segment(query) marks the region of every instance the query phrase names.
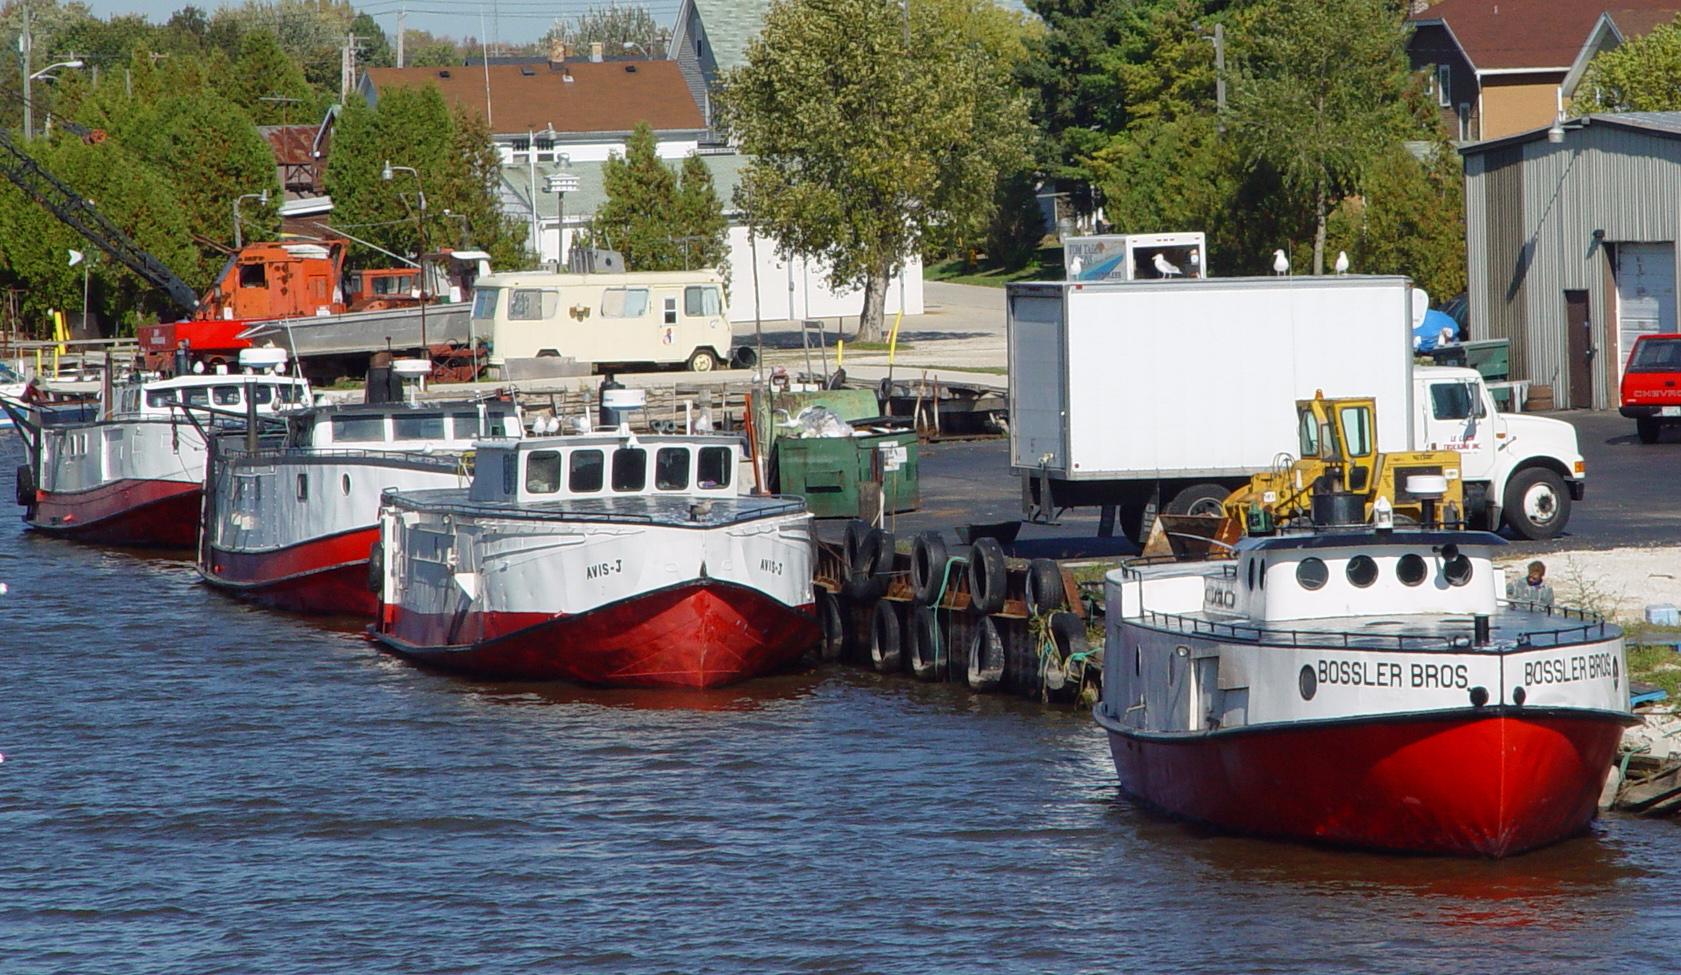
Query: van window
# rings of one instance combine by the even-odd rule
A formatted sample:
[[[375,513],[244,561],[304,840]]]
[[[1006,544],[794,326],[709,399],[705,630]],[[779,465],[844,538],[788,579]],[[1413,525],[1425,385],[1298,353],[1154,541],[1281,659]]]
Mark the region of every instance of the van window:
[[[647,461],[646,450],[639,448],[620,448],[615,451],[612,460],[612,489],[617,492],[635,492],[645,489]]]
[[[559,296],[558,292],[535,289],[514,289],[510,297],[507,316],[510,321],[544,320],[555,317],[559,306]]]
[[[427,413],[425,414],[398,414],[394,416],[395,440],[440,440],[444,438],[444,418],[442,413]]]
[[[1431,384],[1430,391],[1433,418],[1437,420],[1464,420],[1476,415],[1477,402],[1473,385],[1468,383],[1456,382]]]
[[[602,316],[614,318],[641,318],[647,313],[649,301],[649,291],[645,288],[609,288],[604,290],[602,301]]]
[[[242,404],[242,397],[240,388],[236,386],[215,386],[213,396],[215,405],[222,406],[236,406]]]
[[[686,490],[689,485],[690,451],[684,447],[665,447],[658,450],[656,456],[655,472],[656,488],[660,490]]]
[[[550,494],[554,493],[559,489],[560,479],[560,454],[556,451],[536,451],[529,454],[527,463],[525,484],[527,492],[533,493]]]
[[[574,450],[569,457],[569,470],[568,491],[575,494],[593,493],[601,490],[603,484],[604,462],[603,452],[598,449]]]
[[[384,415],[376,415],[358,416],[334,416],[331,421],[333,440],[338,443],[380,442],[385,439]]]
[[[663,299],[663,323],[667,325],[675,325],[677,322],[677,299],[674,297],[667,297]]]
[[[710,489],[717,488],[727,488],[731,483],[732,456],[728,447],[704,447],[699,452],[699,460],[697,474],[697,487]]]
[[[684,314],[688,317],[714,317],[721,314],[721,297],[717,288],[710,286],[691,286],[684,289]]]
[[[471,317],[475,319],[492,319],[495,315],[501,289],[490,287],[475,288],[474,301]]]

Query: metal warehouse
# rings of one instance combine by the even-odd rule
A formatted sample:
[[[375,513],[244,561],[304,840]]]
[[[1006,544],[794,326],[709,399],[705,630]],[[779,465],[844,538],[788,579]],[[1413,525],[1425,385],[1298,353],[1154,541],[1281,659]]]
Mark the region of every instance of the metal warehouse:
[[[1676,241],[1681,238],[1681,112],[1592,115],[1506,138],[1464,146],[1470,327],[1473,338],[1510,338],[1513,377],[1551,388],[1556,406],[1576,408],[1616,406],[1621,370],[1634,339],[1644,332],[1676,332]]]

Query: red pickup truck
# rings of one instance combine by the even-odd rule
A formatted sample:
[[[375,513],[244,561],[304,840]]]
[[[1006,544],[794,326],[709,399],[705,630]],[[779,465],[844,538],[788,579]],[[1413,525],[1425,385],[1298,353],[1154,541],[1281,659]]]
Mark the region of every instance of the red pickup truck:
[[[1681,334],[1649,334],[1638,337],[1631,351],[1622,379],[1620,414],[1635,420],[1639,441],[1648,444],[1656,442],[1664,425],[1681,425]]]

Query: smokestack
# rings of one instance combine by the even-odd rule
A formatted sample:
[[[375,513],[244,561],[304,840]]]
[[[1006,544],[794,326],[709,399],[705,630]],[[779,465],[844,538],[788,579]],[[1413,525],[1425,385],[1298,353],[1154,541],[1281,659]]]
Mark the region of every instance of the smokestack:
[[[590,62],[599,63],[604,60],[604,43],[599,41],[593,41],[590,46]]]
[[[566,46],[564,41],[557,38],[550,41],[548,52],[548,59],[551,64],[558,64],[564,62],[566,55]]]

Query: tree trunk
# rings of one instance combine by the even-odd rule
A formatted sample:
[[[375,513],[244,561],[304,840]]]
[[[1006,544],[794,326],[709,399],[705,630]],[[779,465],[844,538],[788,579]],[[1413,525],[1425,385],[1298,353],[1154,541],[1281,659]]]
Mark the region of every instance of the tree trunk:
[[[1326,188],[1324,178],[1320,177],[1315,183],[1316,222],[1313,257],[1313,272],[1315,276],[1324,274],[1324,257],[1327,222]]]
[[[884,262],[869,273],[866,282],[859,331],[855,337],[856,341],[881,342],[885,337],[883,325],[884,321],[885,298],[890,279],[887,266]]]

